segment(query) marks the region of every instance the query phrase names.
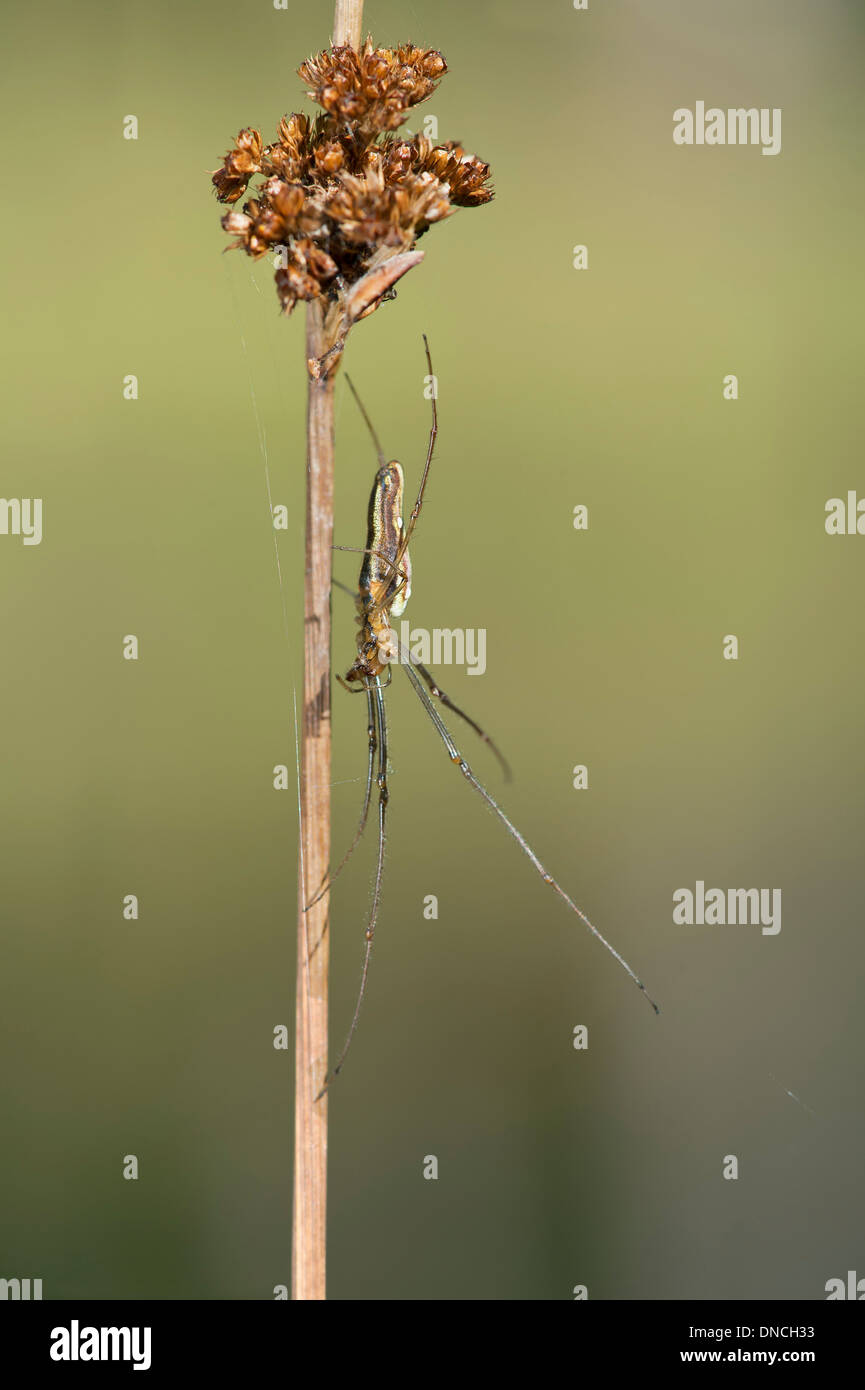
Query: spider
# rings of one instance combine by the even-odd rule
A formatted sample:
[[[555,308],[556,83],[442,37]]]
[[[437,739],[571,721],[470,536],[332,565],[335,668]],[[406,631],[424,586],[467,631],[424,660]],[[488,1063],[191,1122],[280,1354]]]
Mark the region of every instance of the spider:
[[[410,654],[393,628],[392,620],[402,616],[411,595],[412,569],[408,549],[421,511],[438,432],[436,391],[431,392],[432,418],[427,454],[415,503],[406,526],[402,517],[406,481],[399,461],[386,462],[379,439],[350,378],[346,378],[375,445],[379,463],[369,500],[367,535],[355,598],[358,614],[357,655],[345,675],[336,678],[351,694],[366,693],[368,716],[368,761],[365,793],[360,819],[352,842],[335,871],[329,874],[308,908],[326,894],[359,843],[367,824],[375,784],[378,791],[378,852],[375,879],[365,933],[365,946],[361,979],[351,1025],[335,1067],[326,1078],[317,1100],[342,1069],[356,1030],[367,983],[373,943],[381,900],[386,842],[388,736],[384,690],[391,684],[393,663],[398,664],[405,673],[454,764],[471,787],[483,799],[541,877],[624,968],[658,1014],[660,1010],[635,972],[551,875],[522,834],[476,775],[456,744],[434,702],[438,702],[468,724],[497,757],[509,781],[509,765],[489,735],[447,695],[430,671]],[[427,335],[423,337],[430,380],[435,382]],[[336,546],[340,550],[355,550],[351,547]]]

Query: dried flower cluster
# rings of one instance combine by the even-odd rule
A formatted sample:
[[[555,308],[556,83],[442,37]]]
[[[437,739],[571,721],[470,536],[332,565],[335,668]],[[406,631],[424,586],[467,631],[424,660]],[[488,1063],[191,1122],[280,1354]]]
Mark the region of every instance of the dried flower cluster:
[[[258,131],[244,128],[212,179],[219,201],[235,205],[245,194],[253,177],[264,180],[240,210],[227,211],[221,222],[238,247],[255,259],[278,247],[283,249],[275,281],[282,310],[290,313],[298,301],[323,297],[342,306],[345,329],[388,297],[392,283],[422,256],[405,256],[431,224],[447,217],[458,207],[477,206],[492,199],[488,166],[453,142],[436,145],[420,134],[407,141],[395,133],[411,109],[430,96],[448,69],[440,53],[407,45],[394,49],[374,48],[369,38],[360,52],[341,45],[308,60],[298,69],[310,95],[324,111],[313,120],[298,114],[282,118],[275,143],[265,146]],[[366,276],[370,283],[367,293],[351,293]]]

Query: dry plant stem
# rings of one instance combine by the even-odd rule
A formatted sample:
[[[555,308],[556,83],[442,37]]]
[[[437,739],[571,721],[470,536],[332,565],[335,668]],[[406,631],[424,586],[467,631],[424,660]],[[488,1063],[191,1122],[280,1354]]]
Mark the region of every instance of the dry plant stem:
[[[331,715],[330,704],[330,600],[332,555],[334,438],[333,398],[335,371],[319,379],[308,377],[304,671],[300,787],[300,841],[296,1031],[295,1159],[293,1259],[293,1299],[318,1301],[326,1297],[327,1096],[316,1102],[327,1072],[328,1035],[329,899],[326,895],[308,911],[303,910],[328,870],[330,848]],[[319,359],[330,345],[325,338],[321,304],[312,302],[307,309],[307,359]]]
[[[336,0],[333,39],[334,45],[349,44],[356,50],[360,50],[362,23],[363,0]]]
[[[311,895],[308,886],[320,884],[328,872],[330,851],[331,720],[330,615],[333,520],[334,459],[333,391],[341,350],[327,329],[323,303],[314,301],[307,305],[306,360],[310,365],[333,353],[326,372],[320,375],[308,369],[306,528],[304,606],[304,671],[300,782],[300,859],[298,879],[298,944],[296,1006],[295,1143],[292,1294],[294,1300],[324,1300],[326,1296],[327,1132],[327,1095],[319,1097],[327,1072],[328,1040],[329,894],[305,911]],[[336,0],[333,42],[360,48],[363,0]]]

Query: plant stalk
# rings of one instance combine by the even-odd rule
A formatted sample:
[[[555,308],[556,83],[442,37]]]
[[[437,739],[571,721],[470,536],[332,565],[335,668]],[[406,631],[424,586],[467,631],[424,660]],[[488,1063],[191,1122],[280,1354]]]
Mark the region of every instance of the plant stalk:
[[[300,837],[298,883],[298,979],[295,1014],[295,1193],[293,1197],[292,1263],[292,1299],[321,1300],[327,1296],[327,1093],[320,1095],[327,1072],[328,972],[330,966],[329,893],[305,912],[329,870],[331,846],[331,569],[334,532],[334,387],[341,351],[328,328],[321,300],[315,300],[306,307],[307,405],[306,418],[306,567],[303,585],[303,711],[300,729]],[[364,0],[336,0],[333,44],[349,43],[360,50]],[[311,369],[332,351],[336,357],[322,376]]]
[[[300,735],[300,839],[298,885],[298,939],[296,1005],[295,1128],[292,1296],[294,1300],[324,1300],[326,1296],[327,1134],[328,1094],[320,1094],[327,1074],[329,961],[329,893],[308,911],[304,910],[328,872],[330,851],[331,720],[330,621],[334,476],[334,434],[333,397],[338,358],[322,377],[308,372],[306,521],[305,542],[303,708]],[[306,364],[319,362],[334,345],[327,332],[324,308],[318,300],[306,306]],[[333,42],[360,48],[363,0],[336,0]]]
[[[349,44],[356,50],[360,50],[362,25],[363,0],[336,0],[333,39],[334,45]]]
[[[328,1040],[329,894],[305,912],[327,873],[330,853],[331,714],[330,701],[330,606],[333,518],[334,433],[333,414],[334,373],[308,380],[303,703],[300,737],[300,844],[298,886],[298,941],[296,1005],[295,1140],[293,1259],[293,1299],[324,1300],[326,1295],[327,1102],[327,1094],[318,1097],[327,1073]],[[307,358],[317,360],[326,350],[322,309],[315,301],[307,309]]]

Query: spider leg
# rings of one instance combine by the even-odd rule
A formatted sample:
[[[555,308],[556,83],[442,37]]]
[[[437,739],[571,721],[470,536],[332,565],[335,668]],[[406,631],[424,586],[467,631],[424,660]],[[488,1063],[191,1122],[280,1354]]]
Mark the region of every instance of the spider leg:
[[[354,838],[335,870],[330,871],[326,874],[316,895],[303,911],[309,911],[331,887],[351,857],[362,837],[367,823],[371,800],[371,795],[374,773],[374,762],[377,745],[377,720],[371,690],[367,685],[365,689],[368,706],[368,758],[366,786],[362,810]],[[359,693],[353,688],[347,687],[354,693]]]
[[[428,687],[431,695],[466,722],[489,747],[501,766],[506,781],[512,781],[511,769],[506,759],[490,736],[475,721],[453,702],[426,667],[414,659],[401,644],[400,652],[403,663],[410,663],[417,671]]]
[[[438,431],[437,407],[435,389],[431,397],[432,419],[426,459],[415,504],[394,562],[399,565],[407,549],[415,528],[422,506]],[[423,338],[430,378],[434,377],[428,340],[424,333]]]
[[[619,963],[649,1001],[656,1014],[660,1012],[659,1007],[649,995],[643,983],[621,955],[598,930],[547,870],[519,830],[510,820],[492,796],[476,776],[454,742],[452,737],[411,665],[402,664],[406,674],[447,750],[452,763],[457,766],[467,781],[492,810],[509,834],[529,860],[544,882],[548,884]]]
[[[320,1099],[343,1067],[355,1033],[367,985],[373,942],[381,899],[386,841],[386,814],[389,794],[387,780],[387,727],[385,707],[380,683],[377,678],[370,686],[375,696],[374,700],[378,730],[378,767],[377,782],[379,791],[378,806],[379,836],[376,875],[365,935],[365,944],[360,984],[354,1013],[346,1039],[335,1066],[327,1077],[316,1099]]]

